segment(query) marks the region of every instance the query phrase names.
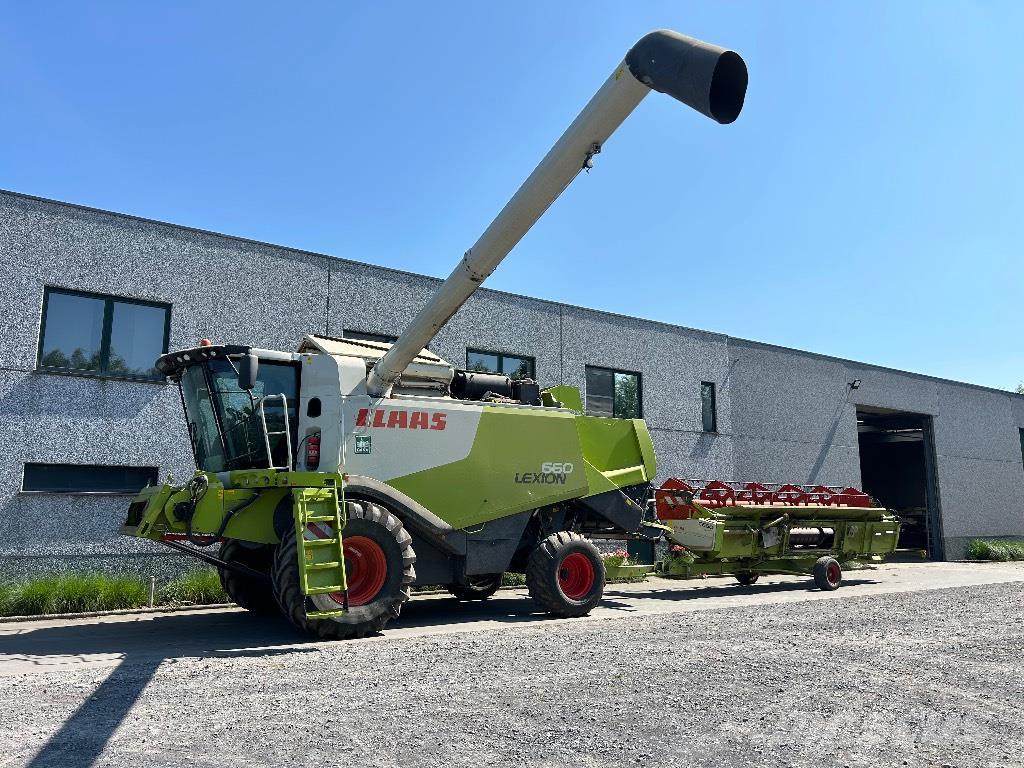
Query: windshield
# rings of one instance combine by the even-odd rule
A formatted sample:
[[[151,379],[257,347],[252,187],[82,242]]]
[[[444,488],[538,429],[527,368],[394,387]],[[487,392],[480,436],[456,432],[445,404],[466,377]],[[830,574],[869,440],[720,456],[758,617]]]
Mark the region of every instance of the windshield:
[[[269,463],[261,423],[258,413],[258,402],[266,395],[283,394],[287,397],[289,424],[294,452],[297,425],[298,367],[292,364],[261,360],[255,387],[250,394],[239,387],[237,371],[227,359],[213,359],[202,365],[191,366],[182,375],[181,388],[188,426],[198,468],[212,472],[240,469],[265,468],[271,463],[275,466],[286,466],[291,462],[284,433],[285,425],[284,411],[280,399],[266,400],[264,407],[271,451]]]

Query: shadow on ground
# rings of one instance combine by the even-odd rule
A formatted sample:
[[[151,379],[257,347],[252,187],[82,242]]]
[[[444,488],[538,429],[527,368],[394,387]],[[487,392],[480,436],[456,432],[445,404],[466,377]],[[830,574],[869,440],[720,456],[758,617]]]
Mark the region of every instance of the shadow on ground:
[[[52,626],[33,626],[32,622],[4,627],[9,634],[0,635],[0,662],[42,671],[59,672],[67,667],[76,668],[90,657],[121,661],[86,701],[69,717],[29,763],[30,768],[49,766],[91,766],[97,764],[105,747],[165,660],[185,658],[234,658],[312,652],[326,644],[304,636],[280,618],[259,617],[239,610],[215,610],[139,617],[116,621],[86,620]],[[452,626],[483,621],[539,623],[546,620],[522,590],[503,590],[486,602],[464,603],[441,597],[412,599],[391,627],[406,629]],[[639,611],[636,600],[677,601],[716,598],[726,595],[754,595],[758,593],[808,591],[808,582],[769,581],[745,588],[730,580],[716,579],[697,586],[691,581],[686,586],[608,585],[600,609],[626,613]],[[863,578],[846,584],[868,583],[872,580]]]

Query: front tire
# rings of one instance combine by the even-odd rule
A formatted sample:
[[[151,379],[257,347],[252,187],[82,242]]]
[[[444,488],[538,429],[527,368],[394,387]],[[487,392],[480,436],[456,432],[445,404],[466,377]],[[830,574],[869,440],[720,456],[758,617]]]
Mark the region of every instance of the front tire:
[[[568,532],[560,532],[551,535],[542,541],[531,554],[527,563],[526,580],[530,595],[537,604],[549,614],[564,617],[577,617],[587,615],[601,600],[605,583],[605,567],[599,552],[594,544],[579,534]]]
[[[415,557],[410,536],[398,518],[382,506],[367,501],[345,501],[347,520],[342,537],[349,591],[349,610],[340,616],[322,619],[307,619],[307,603],[314,611],[342,610],[344,597],[341,593],[307,596],[302,593],[298,565],[298,545],[293,526],[285,533],[276,549],[272,573],[275,597],[282,611],[295,626],[322,639],[341,639],[364,636],[380,632],[389,620],[398,616],[402,606],[410,597],[410,586],[415,580]]]
[[[738,583],[743,586],[752,586],[759,580],[759,574],[750,572],[741,572],[734,575]]]
[[[234,539],[225,539],[220,547],[219,554],[220,560],[237,563],[267,575],[267,579],[263,580],[234,570],[218,567],[218,572],[221,585],[231,601],[240,607],[258,615],[274,615],[280,613],[269,576],[273,559],[273,548],[269,546],[253,546]]]

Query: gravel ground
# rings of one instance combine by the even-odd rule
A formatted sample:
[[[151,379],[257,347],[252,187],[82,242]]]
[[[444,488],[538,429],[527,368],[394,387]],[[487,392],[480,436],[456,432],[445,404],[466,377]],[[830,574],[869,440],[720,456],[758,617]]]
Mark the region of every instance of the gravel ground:
[[[508,766],[952,766],[1024,766],[1024,606],[1021,583],[1014,583],[604,620],[519,624],[496,630],[220,653],[216,658],[129,659],[116,667],[0,677],[0,766]]]

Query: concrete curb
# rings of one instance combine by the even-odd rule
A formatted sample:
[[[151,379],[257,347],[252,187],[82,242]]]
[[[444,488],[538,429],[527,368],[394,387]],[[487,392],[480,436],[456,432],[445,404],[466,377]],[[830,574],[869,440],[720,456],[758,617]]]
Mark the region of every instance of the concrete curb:
[[[213,610],[234,607],[234,603],[221,603],[219,604],[202,604],[166,606],[157,606],[152,608],[122,609],[107,611],[97,611],[77,613],[69,613],[11,616],[0,617],[0,624],[40,621],[112,616],[144,614],[171,613],[184,611]]]

